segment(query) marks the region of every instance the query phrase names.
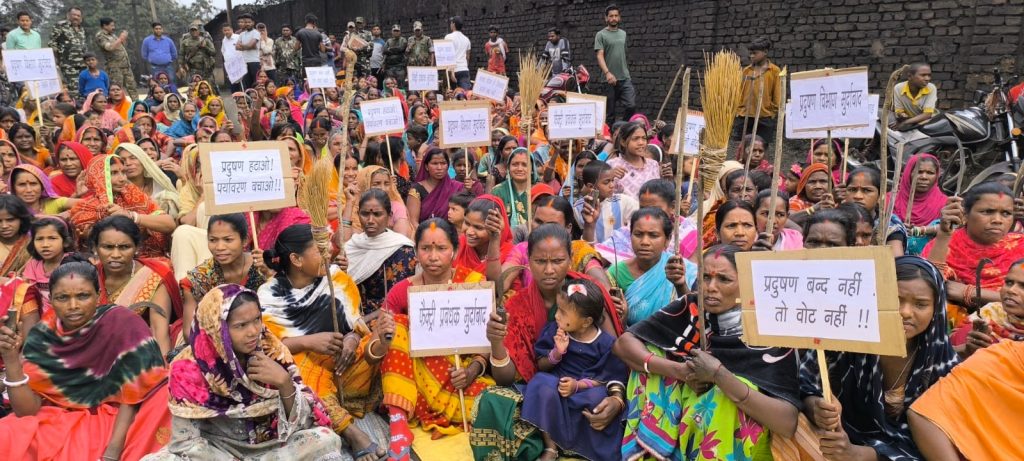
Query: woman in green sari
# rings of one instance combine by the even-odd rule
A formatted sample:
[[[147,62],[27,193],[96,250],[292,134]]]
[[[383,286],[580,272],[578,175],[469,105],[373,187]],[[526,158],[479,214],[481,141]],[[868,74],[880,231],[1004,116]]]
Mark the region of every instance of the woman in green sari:
[[[530,185],[538,182],[537,169],[532,169],[532,181],[529,165],[531,156],[526,148],[520,147],[513,150],[507,160],[506,168],[508,172],[508,176],[505,181],[498,185],[492,190],[492,194],[500,198],[508,211],[510,224],[514,227],[527,224],[527,196],[530,190]]]

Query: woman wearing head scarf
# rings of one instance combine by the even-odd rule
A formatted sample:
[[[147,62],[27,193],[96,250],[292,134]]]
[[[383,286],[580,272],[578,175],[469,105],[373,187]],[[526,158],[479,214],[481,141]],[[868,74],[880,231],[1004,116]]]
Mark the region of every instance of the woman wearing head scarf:
[[[79,177],[93,158],[93,154],[83,145],[77,142],[67,141],[60,144],[57,149],[57,164],[58,170],[51,174],[51,182],[56,193],[63,197],[73,197],[77,191],[77,181]]]
[[[162,104],[162,110],[158,112],[155,116],[158,126],[161,131],[166,130],[174,124],[181,117],[182,103],[181,97],[177,93],[169,92],[163,97]]]
[[[255,293],[237,285],[221,285],[208,293],[200,302],[187,347],[175,357],[170,370],[169,404],[174,430],[169,444],[161,451],[144,459],[148,461],[195,459],[303,459],[322,461],[337,459],[342,443],[330,428],[330,421],[323,403],[303,381],[292,355],[276,336],[266,333],[262,320],[259,300]]]
[[[790,207],[791,219],[800,225],[815,212],[824,209],[834,208],[835,204],[830,189],[833,177],[828,174],[828,166],[823,163],[814,163],[803,169],[795,194],[790,200]]]
[[[27,124],[18,122],[14,124],[7,132],[10,141],[16,148],[20,163],[28,163],[42,168],[47,167],[50,157],[50,151],[40,144],[35,128]]]
[[[170,257],[176,280],[183,280],[191,270],[213,257],[209,247],[207,231],[210,217],[206,214],[201,181],[201,170],[198,158],[198,146],[193,144],[186,147],[183,151],[180,168],[181,174],[178,180],[179,209],[177,223],[171,238]]]
[[[30,164],[24,163],[15,166],[8,176],[11,192],[25,203],[33,214],[57,215],[72,207],[78,200],[60,196],[54,190],[49,177],[41,169]]]
[[[115,130],[126,123],[126,119],[122,118],[118,112],[110,108],[108,104],[108,99],[102,89],[98,89],[89,94],[82,106],[81,114],[85,114],[91,111],[99,114],[100,118],[101,127],[109,131]]]
[[[197,105],[199,109],[204,109],[210,98],[216,97],[216,94],[213,90],[211,85],[206,81],[200,81],[195,85],[192,97],[193,102]]]
[[[179,116],[164,132],[164,134],[174,139],[176,145],[186,142],[183,138],[193,136],[198,127],[200,117],[195,103],[190,101],[183,104]]]
[[[201,114],[203,116],[211,116],[217,123],[217,127],[223,127],[226,119],[226,113],[223,100],[219,97],[214,96],[208,99],[206,104],[203,108]]]
[[[895,194],[893,214],[900,217],[911,229],[907,245],[908,252],[919,253],[936,233],[939,218],[948,198],[938,185],[942,172],[937,158],[930,154],[923,153],[912,156],[904,168],[899,187]]]
[[[448,201],[450,197],[464,189],[464,185],[450,178],[448,172],[450,162],[447,152],[439,148],[432,148],[423,157],[422,164],[418,170],[415,183],[410,190],[408,202],[410,219],[414,228],[420,222],[433,217],[447,217]]]
[[[133,118],[131,124],[115,133],[113,147],[115,148],[122,143],[135,143],[144,138],[151,139],[156,145],[162,157],[170,157],[173,153],[174,148],[173,141],[166,135],[160,132],[157,128],[157,123],[155,119],[151,114],[145,113],[138,113]]]
[[[838,140],[833,139],[831,157],[832,162],[830,169],[832,178],[835,184],[841,184],[845,183],[845,178],[841,178],[843,169],[842,166],[845,162],[842,149]],[[829,144],[827,139],[821,139],[814,142],[806,157],[805,164],[819,163],[829,165]]]
[[[86,147],[93,156],[103,155],[107,153],[109,139],[104,130],[98,127],[86,125],[80,128],[76,136],[75,141]]]
[[[527,197],[530,192],[530,184],[535,184],[539,182],[538,172],[537,168],[530,169],[529,161],[532,157],[526,148],[520,147],[514,149],[505,161],[507,176],[506,180],[492,189],[492,194],[500,198],[505,208],[510,211],[509,219],[512,226],[518,226],[527,224],[526,218],[527,214]]]
[[[343,215],[343,220],[352,222],[352,234],[364,231],[361,220],[357,219],[359,215],[358,203],[363,195],[371,189],[379,189],[384,191],[389,198],[391,214],[387,224],[387,228],[410,239],[414,230],[409,221],[408,211],[396,187],[392,177],[386,168],[376,165],[370,165],[359,170],[355,181],[346,184],[346,192],[347,198]],[[349,215],[352,219],[344,217]]]
[[[175,186],[167,176],[150,156],[137,144],[125,143],[117,146],[112,154],[118,156],[125,162],[125,174],[128,180],[146,194],[165,213],[176,219],[179,211],[180,203],[179,195]]]

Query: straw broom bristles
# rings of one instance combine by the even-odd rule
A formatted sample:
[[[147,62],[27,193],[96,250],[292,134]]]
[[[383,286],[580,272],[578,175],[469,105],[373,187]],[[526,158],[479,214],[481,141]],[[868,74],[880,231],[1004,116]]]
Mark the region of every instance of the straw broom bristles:
[[[334,169],[333,163],[328,156],[321,156],[314,163],[311,173],[306,179],[301,194],[301,201],[310,217],[312,225],[316,227],[323,227],[328,225],[327,211],[328,207],[331,175]]]
[[[521,108],[524,121],[529,123],[536,106],[537,101],[551,70],[551,63],[541,63],[531,51],[524,56],[520,54],[519,86],[521,101]],[[530,132],[525,135],[529,139]]]
[[[743,77],[739,56],[731,51],[721,51],[712,55],[705,53],[705,72],[700,91],[703,111],[706,124],[704,129],[700,168],[702,173],[704,190],[713,190],[718,173],[726,157],[726,152],[739,100],[739,95]]]

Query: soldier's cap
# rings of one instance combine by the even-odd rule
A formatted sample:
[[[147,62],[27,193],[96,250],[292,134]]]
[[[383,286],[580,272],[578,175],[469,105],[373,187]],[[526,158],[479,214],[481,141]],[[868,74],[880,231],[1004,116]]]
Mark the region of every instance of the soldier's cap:
[[[364,18],[360,16],[355,18],[355,23],[365,23],[365,19]]]
[[[196,24],[194,23],[190,25],[189,30],[199,30],[199,26]]]
[[[355,27],[355,23],[350,21],[350,22],[347,23],[347,28],[353,28]]]
[[[392,28],[392,31],[401,31],[401,26],[398,24],[394,24]]]
[[[415,21],[413,24],[413,30],[422,30],[423,28],[422,22],[418,21]]]

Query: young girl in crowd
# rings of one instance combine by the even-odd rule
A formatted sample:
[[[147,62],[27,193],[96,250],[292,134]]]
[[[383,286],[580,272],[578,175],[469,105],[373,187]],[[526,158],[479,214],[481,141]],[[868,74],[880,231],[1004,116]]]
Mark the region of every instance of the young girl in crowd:
[[[559,448],[577,453],[590,460],[617,460],[622,435],[621,425],[610,425],[599,432],[593,429],[584,414],[608,396],[606,384],[613,381],[624,382],[627,376],[625,364],[611,353],[615,338],[599,329],[604,316],[605,298],[600,288],[589,279],[566,280],[558,294],[554,320],[547,323],[534,347],[536,366],[540,370],[526,386],[522,411],[523,418],[537,426],[543,433],[545,449],[541,460],[552,461],[558,458]]]
[[[48,308],[49,304],[49,278],[55,269],[66,262],[81,261],[86,261],[86,259],[74,253],[75,247],[68,224],[62,219],[57,217],[42,217],[33,222],[29,227],[29,234],[33,241],[28,247],[28,252],[32,257],[25,265],[22,276],[26,281],[33,283],[40,293],[43,304]]]

